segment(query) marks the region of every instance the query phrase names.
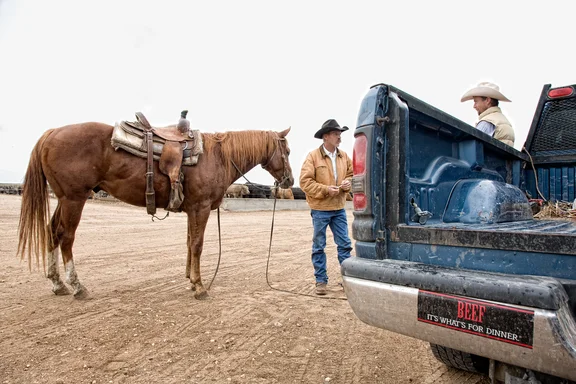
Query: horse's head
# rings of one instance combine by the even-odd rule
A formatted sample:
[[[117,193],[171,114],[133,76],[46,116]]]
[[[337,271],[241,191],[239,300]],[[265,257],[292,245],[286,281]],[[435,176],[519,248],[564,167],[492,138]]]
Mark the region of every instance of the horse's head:
[[[294,180],[289,160],[290,151],[286,137],[290,130],[289,128],[280,132],[271,132],[274,143],[273,149],[269,156],[262,162],[262,167],[270,173],[275,179],[278,184],[281,188],[288,188],[292,186],[294,182]]]

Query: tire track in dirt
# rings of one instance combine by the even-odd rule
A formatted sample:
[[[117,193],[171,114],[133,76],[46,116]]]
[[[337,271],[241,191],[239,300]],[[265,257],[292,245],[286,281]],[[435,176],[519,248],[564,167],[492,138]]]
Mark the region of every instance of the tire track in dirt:
[[[430,376],[421,382],[421,384],[449,384],[453,383],[472,384],[489,384],[490,380],[486,377],[476,374],[468,372],[461,371],[451,368],[439,363],[440,364],[436,370],[432,372]]]

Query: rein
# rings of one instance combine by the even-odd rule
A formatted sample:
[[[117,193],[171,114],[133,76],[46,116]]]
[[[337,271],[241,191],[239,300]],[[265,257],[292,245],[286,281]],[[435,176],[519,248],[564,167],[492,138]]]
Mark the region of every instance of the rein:
[[[280,146],[280,141],[284,141],[287,139],[283,138],[275,137],[274,140],[278,141],[278,145],[276,145],[272,154],[268,159],[265,164],[261,164],[262,168],[269,171],[267,168],[278,151],[278,149]],[[275,185],[276,187],[281,184],[285,182],[289,177],[287,169],[288,167],[286,156],[282,153],[282,158],[284,167],[283,178],[279,181],[275,180]],[[234,161],[230,159],[230,161],[236,170],[246,181],[250,185],[255,188],[259,190],[267,191],[267,189],[260,187],[256,185],[246,178],[245,173],[241,171]]]

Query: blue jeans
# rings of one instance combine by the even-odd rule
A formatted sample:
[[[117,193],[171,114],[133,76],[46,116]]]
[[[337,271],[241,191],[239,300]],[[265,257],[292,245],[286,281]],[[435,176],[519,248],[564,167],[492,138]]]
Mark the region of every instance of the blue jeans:
[[[312,250],[312,263],[314,267],[314,273],[317,283],[328,283],[328,278],[326,268],[326,254],[324,250],[326,243],[326,228],[329,226],[333,234],[337,248],[338,260],[340,264],[349,257],[352,249],[352,245],[348,235],[348,226],[345,208],[340,210],[330,211],[311,210],[311,214],[314,230]]]

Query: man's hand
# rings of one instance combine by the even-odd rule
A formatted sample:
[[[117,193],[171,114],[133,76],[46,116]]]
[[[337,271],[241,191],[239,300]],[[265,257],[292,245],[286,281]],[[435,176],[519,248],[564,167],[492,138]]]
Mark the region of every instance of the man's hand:
[[[340,187],[343,191],[347,192],[350,191],[351,187],[351,183],[350,180],[344,180],[341,185]]]
[[[339,187],[335,186],[328,186],[328,192],[329,196],[334,196],[338,194],[339,192]]]

